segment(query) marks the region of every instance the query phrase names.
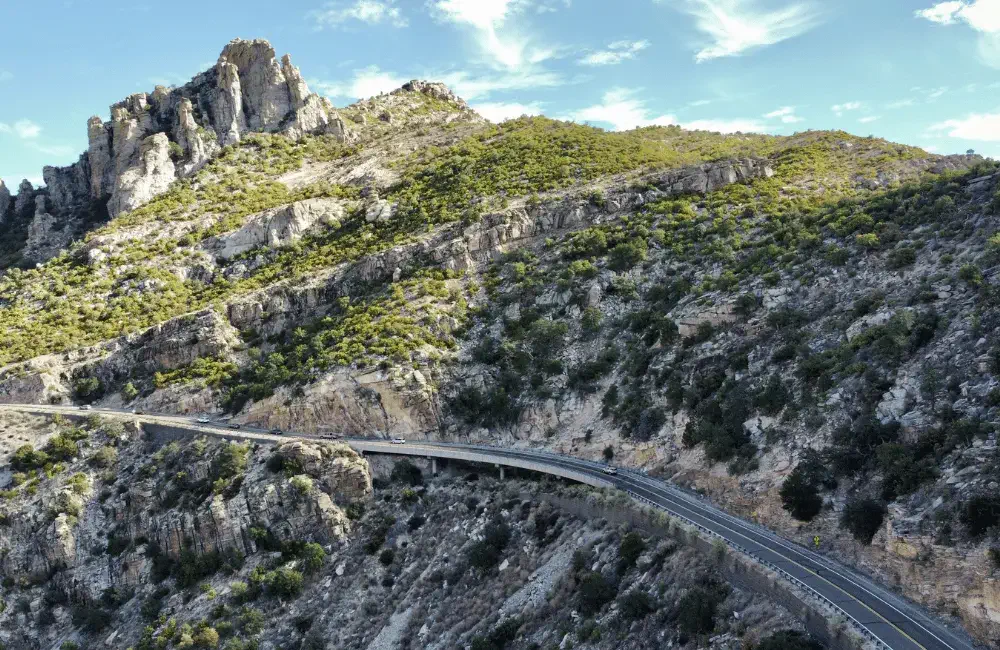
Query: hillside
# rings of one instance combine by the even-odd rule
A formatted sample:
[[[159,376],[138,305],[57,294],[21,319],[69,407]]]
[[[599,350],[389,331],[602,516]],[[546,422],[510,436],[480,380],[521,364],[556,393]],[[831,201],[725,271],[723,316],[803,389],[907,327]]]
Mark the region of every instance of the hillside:
[[[790,136],[728,135],[659,126],[617,133],[535,116],[490,125],[441,84],[418,82],[339,110],[309,91],[297,70],[262,41],[233,41],[215,66],[183,87],[136,95],[112,107],[112,122],[90,121],[91,147],[72,168],[45,168],[46,188],[0,195],[3,273],[0,279],[0,400],[14,402],[92,403],[178,413],[228,412],[239,422],[307,431],[413,436],[537,446],[638,467],[698,488],[730,511],[761,522],[863,567],[945,615],[956,615],[980,640],[1000,640],[1000,506],[996,425],[1000,410],[1000,342],[997,338],[998,164],[973,156],[940,156],[882,140],[814,130]]]

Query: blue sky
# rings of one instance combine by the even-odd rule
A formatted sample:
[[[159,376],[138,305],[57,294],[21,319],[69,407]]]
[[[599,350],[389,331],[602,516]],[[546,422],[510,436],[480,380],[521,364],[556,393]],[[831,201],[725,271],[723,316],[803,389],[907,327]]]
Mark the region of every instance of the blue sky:
[[[0,11],[5,36],[0,40],[0,175],[11,188],[25,177],[39,183],[43,164],[70,164],[86,148],[86,119],[95,114],[108,119],[108,105],[133,92],[151,91],[156,84],[179,85],[214,62],[224,44],[234,37],[269,39],[280,54],[289,52],[314,90],[329,95],[338,106],[392,88],[413,77],[444,81],[491,120],[535,112],[621,130],[640,125],[678,123],[689,128],[786,134],[801,130],[839,128],[862,136],[871,134],[945,153],[975,151],[1000,158],[1000,0],[312,0],[258,1],[37,0],[33,3],[4,3]]]

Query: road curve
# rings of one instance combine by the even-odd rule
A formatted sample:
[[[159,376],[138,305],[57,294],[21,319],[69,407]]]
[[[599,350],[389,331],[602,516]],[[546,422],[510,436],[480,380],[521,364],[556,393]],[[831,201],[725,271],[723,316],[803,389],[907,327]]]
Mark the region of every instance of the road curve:
[[[455,459],[524,468],[573,479],[596,486],[612,487],[625,491],[640,501],[661,509],[727,544],[772,569],[840,611],[853,622],[875,646],[899,650],[974,650],[975,646],[960,632],[955,632],[914,604],[880,586],[872,579],[756,525],[723,512],[695,495],[641,473],[622,469],[614,477],[604,474],[604,464],[533,450],[423,441],[396,443],[383,440],[355,438],[338,438],[361,452]],[[196,418],[153,414],[134,414],[128,411],[109,409],[81,410],[75,407],[38,405],[0,404],[0,410],[39,414],[85,415],[89,414],[124,416],[145,423],[179,427],[197,433],[274,442],[283,439],[264,430],[246,427],[235,430],[226,427],[225,423],[199,423]],[[284,437],[328,439],[332,436],[286,433]]]

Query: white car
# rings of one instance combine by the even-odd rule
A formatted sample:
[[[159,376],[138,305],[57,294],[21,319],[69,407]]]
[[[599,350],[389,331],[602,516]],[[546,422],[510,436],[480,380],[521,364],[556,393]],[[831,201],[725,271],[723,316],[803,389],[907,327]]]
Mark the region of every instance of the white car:
[[[80,407],[80,410],[92,410],[92,406],[90,405],[84,405]]]
[[[198,418],[197,422],[200,424],[206,424],[210,423],[210,419],[207,417],[203,416]]]
[[[391,444],[395,444],[399,445],[404,444],[406,443],[405,439],[399,438],[395,438],[390,441]]]
[[[617,472],[618,473],[616,468],[611,466],[607,466],[602,470],[604,474],[609,475],[617,475]]]

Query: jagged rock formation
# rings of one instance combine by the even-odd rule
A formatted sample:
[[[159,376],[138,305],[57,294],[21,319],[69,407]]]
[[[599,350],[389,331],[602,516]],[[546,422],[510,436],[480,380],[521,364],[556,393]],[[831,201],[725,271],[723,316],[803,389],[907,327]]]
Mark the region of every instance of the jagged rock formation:
[[[11,209],[13,200],[9,190],[4,183],[2,179],[0,179],[0,226],[2,226],[7,217],[7,216]]]
[[[104,122],[96,116],[87,121],[89,148],[73,166],[44,168],[45,188],[37,192],[48,197],[44,206],[37,204],[23,258],[37,263],[49,259],[80,234],[78,226],[90,216],[115,215],[135,209],[166,190],[175,179],[189,176],[201,168],[221,146],[235,144],[248,132],[282,132],[295,139],[311,133],[328,133],[346,139],[346,127],[328,99],[311,92],[287,54],[278,62],[273,48],[266,40],[234,40],[224,48],[216,65],[179,88],[158,87],[151,93],[137,93],[111,106],[111,121]],[[18,215],[35,197],[36,191],[25,181],[21,186],[14,208]],[[8,202],[0,198],[0,225],[9,212]]]
[[[280,208],[268,210],[248,218],[246,224],[239,230],[206,240],[203,245],[206,250],[217,256],[228,260],[259,246],[279,247],[296,241],[314,228],[335,226],[345,217],[346,210],[342,200],[320,198],[300,201]]]

